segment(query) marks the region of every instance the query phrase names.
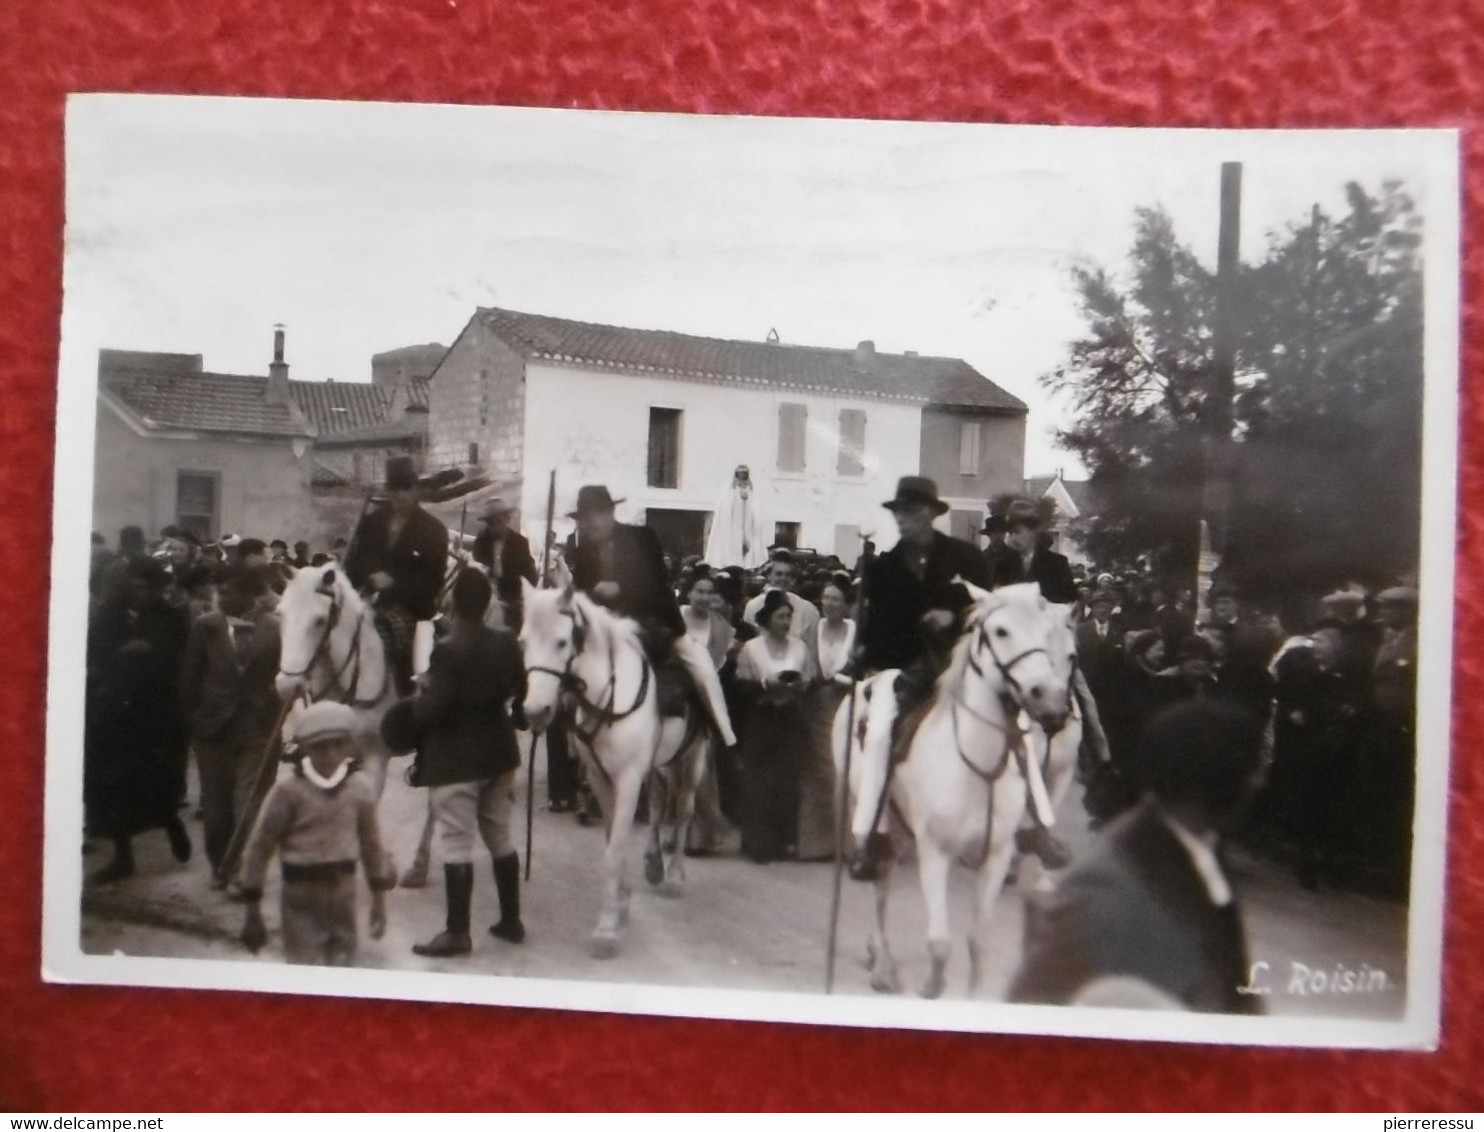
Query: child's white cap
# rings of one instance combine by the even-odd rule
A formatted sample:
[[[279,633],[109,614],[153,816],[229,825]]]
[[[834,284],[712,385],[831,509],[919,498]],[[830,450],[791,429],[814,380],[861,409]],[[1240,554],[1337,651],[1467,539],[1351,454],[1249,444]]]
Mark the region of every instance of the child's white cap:
[[[294,741],[300,746],[307,746],[323,740],[350,736],[355,727],[355,714],[347,705],[329,701],[321,701],[311,705],[299,716],[294,728]]]

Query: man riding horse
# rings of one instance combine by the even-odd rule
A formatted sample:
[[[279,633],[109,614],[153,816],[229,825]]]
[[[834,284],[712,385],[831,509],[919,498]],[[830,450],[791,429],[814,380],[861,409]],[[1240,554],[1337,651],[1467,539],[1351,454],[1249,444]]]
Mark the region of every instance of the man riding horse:
[[[962,629],[965,613],[974,603],[960,579],[988,590],[986,562],[977,548],[934,529],[933,520],[948,510],[933,480],[918,476],[901,477],[895,497],[883,504],[895,517],[900,537],[897,544],[871,562],[862,587],[864,602],[858,634],[857,672],[901,669],[896,685],[895,716],[899,719],[931,696],[938,673]],[[849,874],[856,880],[873,880],[891,850],[884,826],[884,799],[889,783],[890,750],[863,749],[862,783],[882,782],[879,790],[864,789],[856,802],[858,813],[875,815],[870,834],[855,849]]]
[[[448,553],[448,533],[444,524],[419,506],[418,477],[411,456],[393,456],[386,461],[386,505],[364,515],[353,537],[343,570],[356,589],[373,592],[378,621],[387,633],[399,695],[410,695],[413,682],[413,643],[417,623],[434,619],[437,599],[445,579]]]
[[[669,661],[676,660],[689,675],[706,706],[723,744],[729,748],[736,743],[716,670],[706,649],[689,638],[664,566],[661,547],[654,533],[646,527],[618,523],[615,519],[616,503],[605,485],[584,485],[579,491],[576,509],[567,516],[576,520],[578,529],[567,541],[564,554],[576,588],[619,615],[634,619],[641,627],[647,654],[659,673],[673,669]]]

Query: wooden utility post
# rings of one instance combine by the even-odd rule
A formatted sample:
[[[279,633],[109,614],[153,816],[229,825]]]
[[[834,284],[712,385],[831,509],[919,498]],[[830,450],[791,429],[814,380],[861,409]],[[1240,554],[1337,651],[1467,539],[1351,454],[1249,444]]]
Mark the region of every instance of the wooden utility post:
[[[1205,610],[1211,578],[1228,549],[1233,453],[1236,329],[1239,322],[1237,280],[1240,257],[1240,227],[1242,164],[1227,161],[1222,165],[1215,311],[1213,321],[1213,343],[1210,382],[1204,418],[1204,469],[1197,598],[1201,609]]]

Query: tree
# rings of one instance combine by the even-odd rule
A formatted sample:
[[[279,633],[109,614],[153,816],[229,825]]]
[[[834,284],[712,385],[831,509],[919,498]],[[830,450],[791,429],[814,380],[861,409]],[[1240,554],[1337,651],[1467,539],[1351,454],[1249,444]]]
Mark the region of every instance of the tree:
[[[1419,533],[1422,360],[1421,220],[1400,184],[1386,183],[1375,196],[1351,183],[1344,215],[1334,219],[1320,210],[1270,236],[1262,262],[1241,269],[1238,281],[1237,387],[1232,502],[1224,573],[1256,598],[1274,600],[1356,575],[1381,581],[1415,565]],[[1209,393],[1215,278],[1178,239],[1168,215],[1156,209],[1139,209],[1126,271],[1118,278],[1098,266],[1079,266],[1073,275],[1088,333],[1070,344],[1067,362],[1041,378],[1047,387],[1070,396],[1077,422],[1059,437],[1087,465],[1101,508],[1087,535],[1087,551],[1100,565],[1119,569],[1146,558],[1158,574],[1194,577],[1204,472],[1202,429]]]

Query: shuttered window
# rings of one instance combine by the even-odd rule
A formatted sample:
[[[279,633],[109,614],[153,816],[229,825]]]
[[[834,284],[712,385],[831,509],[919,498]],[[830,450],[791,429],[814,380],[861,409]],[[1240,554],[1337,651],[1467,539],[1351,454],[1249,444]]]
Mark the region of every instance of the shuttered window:
[[[847,408],[839,411],[839,451],[837,467],[838,474],[848,476],[861,476],[864,470],[866,414],[864,410]]]
[[[981,452],[981,424],[977,421],[966,421],[961,424],[960,451],[960,475],[979,475]]]
[[[679,461],[680,433],[682,410],[651,407],[649,425],[647,485],[656,488],[677,488],[679,484]]]
[[[805,468],[805,447],[807,428],[807,405],[795,403],[781,403],[779,409],[778,470],[784,472],[803,472]]]

